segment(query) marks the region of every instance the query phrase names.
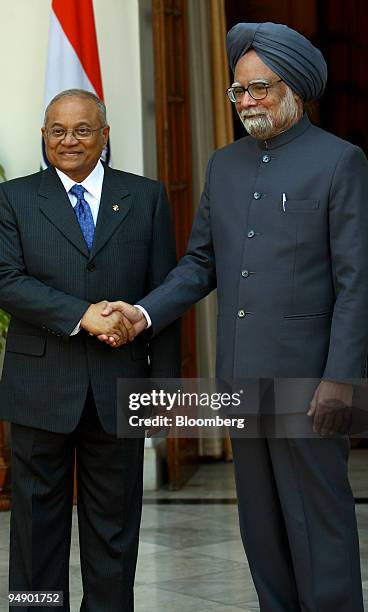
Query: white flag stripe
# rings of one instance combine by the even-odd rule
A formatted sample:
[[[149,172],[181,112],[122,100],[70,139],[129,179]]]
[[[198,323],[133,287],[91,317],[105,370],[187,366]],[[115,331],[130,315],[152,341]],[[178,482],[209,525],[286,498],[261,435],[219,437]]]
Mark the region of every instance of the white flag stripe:
[[[90,91],[96,93],[88,77],[85,72],[77,55],[61,27],[56,15],[52,11],[51,16],[49,35],[48,57],[46,75],[45,107],[57,93],[65,89],[76,88],[85,89]]]

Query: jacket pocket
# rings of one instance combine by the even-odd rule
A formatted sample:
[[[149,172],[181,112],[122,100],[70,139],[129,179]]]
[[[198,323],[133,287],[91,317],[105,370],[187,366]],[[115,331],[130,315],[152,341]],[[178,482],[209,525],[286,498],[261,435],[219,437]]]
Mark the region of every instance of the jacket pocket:
[[[43,356],[45,352],[46,338],[40,336],[36,336],[20,335],[12,334],[8,336],[6,343],[6,352],[23,354],[26,355],[39,356],[39,357]]]
[[[285,205],[285,210],[283,210],[281,203],[280,205],[282,212],[286,213],[291,212],[291,213],[296,212],[310,212],[317,211],[320,206],[320,201],[316,199],[308,200],[297,200],[289,199],[291,200],[286,200]]]
[[[289,320],[298,320],[315,319],[327,317],[331,317],[332,315],[332,311],[322,311],[324,312],[310,313],[306,313],[286,315],[285,314],[283,318]]]

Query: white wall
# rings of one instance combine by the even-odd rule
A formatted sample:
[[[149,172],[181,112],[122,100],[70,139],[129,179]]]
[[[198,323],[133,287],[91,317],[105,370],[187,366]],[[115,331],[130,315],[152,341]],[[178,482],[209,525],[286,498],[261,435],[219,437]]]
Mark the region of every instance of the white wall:
[[[40,127],[42,122],[49,21],[51,0],[0,0],[0,48],[1,76],[0,115],[0,163],[4,166],[8,179],[38,171],[40,163]],[[111,144],[114,167],[143,175],[143,159],[142,112],[138,0],[94,0],[94,7],[104,92],[111,132]]]

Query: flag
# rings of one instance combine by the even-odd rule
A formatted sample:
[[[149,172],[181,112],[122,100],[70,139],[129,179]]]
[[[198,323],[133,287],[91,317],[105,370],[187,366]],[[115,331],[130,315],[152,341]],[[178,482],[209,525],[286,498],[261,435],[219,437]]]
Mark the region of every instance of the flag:
[[[49,34],[45,95],[45,108],[54,96],[65,89],[77,88],[91,91],[103,100],[103,91],[93,7],[92,0],[52,0]],[[44,169],[49,165],[45,154],[44,145],[42,141],[42,165]],[[103,157],[106,162],[110,163],[110,148],[108,144],[104,152]]]

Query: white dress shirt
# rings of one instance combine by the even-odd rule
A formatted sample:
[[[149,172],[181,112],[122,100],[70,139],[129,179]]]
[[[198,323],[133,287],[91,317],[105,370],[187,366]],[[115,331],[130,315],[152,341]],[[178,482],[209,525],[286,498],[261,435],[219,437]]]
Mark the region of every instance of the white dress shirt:
[[[90,174],[80,183],[85,189],[84,197],[91,209],[94,223],[96,225],[100,205],[103,181],[104,177],[104,168],[100,160]],[[70,193],[70,189],[76,184],[70,177],[55,167],[55,169],[67,193],[72,206],[75,208],[77,201],[77,197]],[[81,328],[79,322],[70,335],[72,336],[77,334]]]
[[[96,226],[100,203],[104,176],[104,168],[100,160],[90,174],[79,184],[83,186],[86,191],[84,197],[90,206],[95,226]],[[55,167],[55,169],[67,193],[73,208],[75,208],[77,201],[77,197],[69,192],[72,187],[76,184],[71,178]]]

